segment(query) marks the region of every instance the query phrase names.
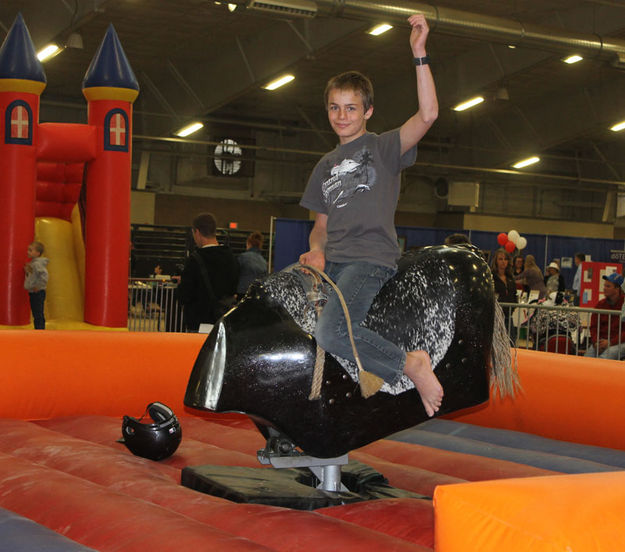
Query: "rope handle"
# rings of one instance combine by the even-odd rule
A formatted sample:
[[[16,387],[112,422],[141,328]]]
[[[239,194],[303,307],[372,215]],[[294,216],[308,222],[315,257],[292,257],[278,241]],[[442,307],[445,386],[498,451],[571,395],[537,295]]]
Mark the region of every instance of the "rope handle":
[[[324,271],[308,265],[300,264],[301,267],[310,271],[314,274],[323,278],[333,289],[337,294],[346,320],[349,338],[355,360],[359,373],[359,381],[362,397],[367,398],[377,392],[383,384],[383,380],[377,376],[363,369],[354,339],[352,330],[352,326],[348,308],[344,299],[343,295],[338,287]],[[311,397],[314,395],[311,392]]]

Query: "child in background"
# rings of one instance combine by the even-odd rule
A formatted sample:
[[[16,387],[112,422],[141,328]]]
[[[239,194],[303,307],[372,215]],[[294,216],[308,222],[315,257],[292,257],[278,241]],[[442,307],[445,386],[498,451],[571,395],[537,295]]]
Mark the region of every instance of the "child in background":
[[[46,294],[46,288],[48,280],[48,276],[47,265],[50,259],[43,257],[44,247],[41,242],[35,241],[28,246],[27,254],[31,261],[25,264],[24,268],[26,273],[24,285],[25,289],[29,292],[30,305],[35,329],[45,329],[44,305]]]

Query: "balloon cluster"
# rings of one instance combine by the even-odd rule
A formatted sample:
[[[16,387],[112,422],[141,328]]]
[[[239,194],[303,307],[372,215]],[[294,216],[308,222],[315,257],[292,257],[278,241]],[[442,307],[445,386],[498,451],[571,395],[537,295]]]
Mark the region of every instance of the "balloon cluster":
[[[523,237],[515,230],[511,230],[507,233],[503,233],[498,234],[497,238],[498,244],[504,248],[507,252],[511,253],[517,248],[520,250],[524,249],[527,245],[527,240]]]

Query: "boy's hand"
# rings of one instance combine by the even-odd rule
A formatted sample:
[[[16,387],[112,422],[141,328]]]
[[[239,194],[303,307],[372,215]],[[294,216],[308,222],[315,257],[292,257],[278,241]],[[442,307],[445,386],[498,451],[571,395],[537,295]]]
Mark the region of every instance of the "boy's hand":
[[[299,259],[300,264],[304,265],[308,265],[319,270],[323,271],[325,267],[325,255],[323,251],[319,250],[311,250],[301,255]]]
[[[415,14],[408,18],[408,21],[412,28],[410,39],[410,43],[414,57],[426,57],[426,43],[429,32],[429,28],[426,20],[424,14]]]

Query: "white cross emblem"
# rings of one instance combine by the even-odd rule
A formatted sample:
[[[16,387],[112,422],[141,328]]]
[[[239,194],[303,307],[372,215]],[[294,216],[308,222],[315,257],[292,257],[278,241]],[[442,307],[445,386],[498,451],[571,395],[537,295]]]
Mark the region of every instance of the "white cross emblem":
[[[29,120],[28,114],[26,110],[22,105],[18,105],[12,110],[11,125],[11,138],[16,138],[21,139],[28,138]]]
[[[126,135],[125,121],[124,117],[120,113],[116,113],[111,117],[110,124],[110,141],[111,145],[120,146],[125,145],[125,133]]]

